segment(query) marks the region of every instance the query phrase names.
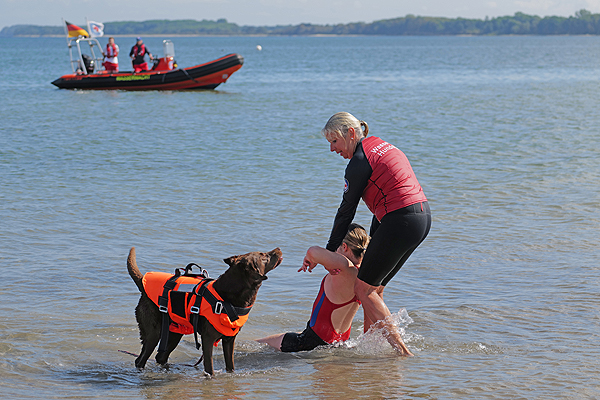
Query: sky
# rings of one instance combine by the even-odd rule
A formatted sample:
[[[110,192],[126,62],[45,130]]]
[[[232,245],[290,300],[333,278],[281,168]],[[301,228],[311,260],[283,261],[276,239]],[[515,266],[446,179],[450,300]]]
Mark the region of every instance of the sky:
[[[172,19],[216,20],[222,18],[239,25],[266,26],[306,23],[321,24],[331,24],[355,22],[365,22],[400,17],[410,14],[421,16],[479,18],[513,15],[517,12],[542,16],[572,16],[578,10],[585,9],[594,13],[600,13],[600,0],[416,0],[219,0],[16,0],[0,0],[0,28],[18,24],[26,24],[60,26],[63,18],[74,24],[85,24],[85,19],[101,22],[159,19]]]

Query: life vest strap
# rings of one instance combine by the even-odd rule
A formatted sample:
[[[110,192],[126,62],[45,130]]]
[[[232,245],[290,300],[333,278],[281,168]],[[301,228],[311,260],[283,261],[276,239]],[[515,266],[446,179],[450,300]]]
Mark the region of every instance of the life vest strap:
[[[171,321],[168,311],[168,295],[170,291],[174,289],[176,282],[180,275],[179,270],[175,270],[175,274],[165,282],[163,289],[163,293],[158,300],[159,310],[162,314],[162,321],[160,342],[158,350],[159,353],[167,350],[167,346],[169,333],[169,329]]]
[[[202,285],[197,292],[197,300],[203,298],[211,305],[212,309],[215,314],[221,314],[224,309],[231,322],[233,322],[239,319],[239,316],[243,316],[248,314],[252,307],[238,307],[234,306],[230,303],[219,299],[215,297],[211,291],[207,289],[206,285]]]
[[[223,300],[219,300],[207,287],[208,283],[212,281],[212,279],[205,279],[202,283],[198,284],[193,292],[197,295],[194,303],[190,308],[191,320],[193,327],[196,348],[199,349],[201,345],[200,345],[197,334],[199,329],[197,329],[201,304],[203,299],[207,301],[215,314],[222,314],[224,310],[231,322],[238,320],[240,315],[247,315],[250,311],[252,307],[235,307],[230,303]]]
[[[190,307],[191,319],[192,324],[193,328],[196,349],[199,350],[201,346],[198,337],[198,329],[197,329],[199,317],[200,308],[202,300],[202,295],[199,293],[204,293],[206,290],[206,286],[212,279],[206,279],[197,285],[194,291],[196,294],[194,305]]]

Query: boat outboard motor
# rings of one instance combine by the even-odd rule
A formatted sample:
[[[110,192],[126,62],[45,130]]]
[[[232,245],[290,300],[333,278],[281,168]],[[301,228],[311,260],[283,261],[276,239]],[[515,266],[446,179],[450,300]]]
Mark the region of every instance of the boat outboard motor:
[[[87,73],[90,74],[94,72],[95,62],[90,56],[86,54],[83,54],[81,55],[85,66]]]

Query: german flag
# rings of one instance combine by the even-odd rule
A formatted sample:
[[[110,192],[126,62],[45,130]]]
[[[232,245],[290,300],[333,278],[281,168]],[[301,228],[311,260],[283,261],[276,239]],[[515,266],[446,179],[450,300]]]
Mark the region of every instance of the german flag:
[[[78,26],[65,21],[67,27],[68,33],[67,37],[76,37],[80,36],[89,37],[89,35],[87,31],[83,29]]]

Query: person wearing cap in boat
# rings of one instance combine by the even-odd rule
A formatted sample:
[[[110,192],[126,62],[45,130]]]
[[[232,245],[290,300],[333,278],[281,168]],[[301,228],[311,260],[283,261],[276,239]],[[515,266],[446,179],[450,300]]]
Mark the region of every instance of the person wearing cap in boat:
[[[115,43],[114,37],[109,37],[105,52],[103,54],[105,58],[103,65],[108,73],[114,73],[118,72],[118,58],[117,58],[119,51],[119,47]]]
[[[132,48],[130,52],[130,58],[131,56],[134,72],[141,72],[149,70],[148,65],[144,58],[147,53],[150,60],[153,60],[153,57],[151,53],[146,47],[141,38],[142,37],[136,37],[136,44]]]

